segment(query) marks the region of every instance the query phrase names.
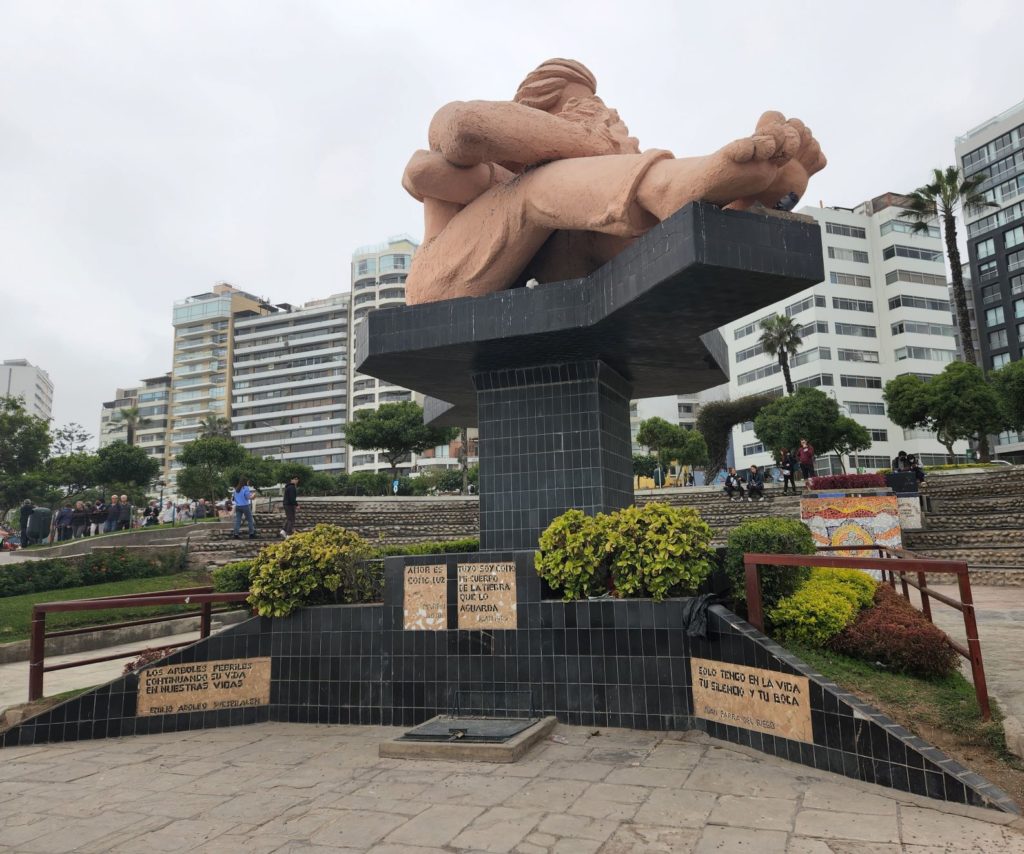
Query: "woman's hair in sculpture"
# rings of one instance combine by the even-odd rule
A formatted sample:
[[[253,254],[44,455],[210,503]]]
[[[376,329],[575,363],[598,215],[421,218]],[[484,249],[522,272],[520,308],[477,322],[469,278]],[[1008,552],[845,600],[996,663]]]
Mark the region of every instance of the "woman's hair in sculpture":
[[[596,94],[596,78],[583,64],[573,60],[554,58],[544,62],[528,75],[518,88],[513,100],[523,105],[546,111],[557,104],[566,85],[570,83],[575,83],[587,86],[592,94]]]

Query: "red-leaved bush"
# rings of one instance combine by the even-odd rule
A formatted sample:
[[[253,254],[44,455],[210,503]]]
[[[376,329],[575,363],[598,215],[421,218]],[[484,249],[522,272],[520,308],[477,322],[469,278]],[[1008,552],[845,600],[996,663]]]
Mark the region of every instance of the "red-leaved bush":
[[[957,670],[958,654],[949,644],[944,633],[927,620],[924,615],[886,584],[881,584],[876,591],[873,606],[862,610],[854,621],[828,642],[828,646],[837,652],[857,658],[881,663],[894,672],[905,673],[927,678],[942,678]]]
[[[880,474],[841,474],[837,475],[820,476],[809,479],[809,484],[812,489],[820,490],[833,489],[850,489],[883,488],[887,485],[884,476]]]

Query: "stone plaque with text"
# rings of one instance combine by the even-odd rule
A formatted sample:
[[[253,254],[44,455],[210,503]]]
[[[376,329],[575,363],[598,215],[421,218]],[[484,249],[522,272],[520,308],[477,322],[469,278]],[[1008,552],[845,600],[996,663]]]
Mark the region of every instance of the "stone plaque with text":
[[[458,594],[458,629],[517,629],[517,601],[515,563],[475,563],[459,565],[457,586]]]
[[[691,661],[691,672],[694,712],[697,717],[799,741],[813,743],[808,678],[773,671],[694,657]]]
[[[265,705],[270,702],[271,661],[269,657],[185,663],[153,667],[139,673],[137,715],[157,715],[199,711],[207,711]]]
[[[447,568],[445,564],[421,566],[406,566],[404,572],[404,630],[443,630],[447,628]]]

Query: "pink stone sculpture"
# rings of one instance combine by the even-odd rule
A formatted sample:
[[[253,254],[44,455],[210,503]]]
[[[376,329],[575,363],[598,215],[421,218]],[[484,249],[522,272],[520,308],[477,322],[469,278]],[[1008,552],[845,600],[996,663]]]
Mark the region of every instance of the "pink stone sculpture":
[[[740,210],[758,205],[789,211],[806,190],[809,177],[826,166],[826,159],[808,127],[775,111],[764,112],[751,136],[735,140],[710,155],[680,159],[662,148],[642,151],[618,115],[596,95],[596,78],[585,66],[574,60],[550,59],[526,76],[512,101],[472,101],[448,103],[433,116],[428,133],[429,149],[415,152],[404,172],[402,186],[424,205],[425,241],[415,256],[406,285],[407,303],[414,304],[490,293],[525,283],[532,278],[545,282],[585,276],[621,252],[633,239],[696,199]]]

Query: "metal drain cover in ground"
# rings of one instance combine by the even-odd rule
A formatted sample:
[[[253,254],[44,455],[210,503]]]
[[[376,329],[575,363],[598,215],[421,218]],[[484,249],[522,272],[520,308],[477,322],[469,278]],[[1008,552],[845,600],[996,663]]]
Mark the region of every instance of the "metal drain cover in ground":
[[[503,743],[536,724],[540,718],[498,718],[438,716],[414,728],[399,738],[403,741],[483,743]]]

